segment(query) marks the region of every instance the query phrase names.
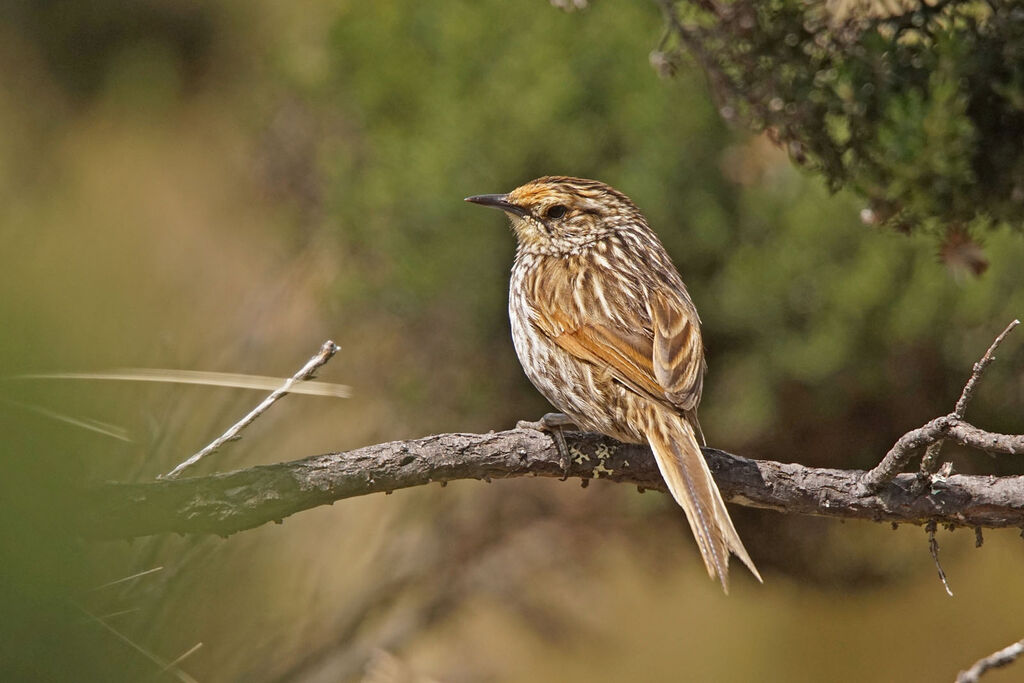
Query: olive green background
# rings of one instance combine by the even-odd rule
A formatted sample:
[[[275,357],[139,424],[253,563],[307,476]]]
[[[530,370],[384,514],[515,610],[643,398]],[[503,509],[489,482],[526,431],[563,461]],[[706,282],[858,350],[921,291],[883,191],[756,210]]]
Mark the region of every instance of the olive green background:
[[[938,534],[954,597],[945,596],[920,529],[798,518],[734,508],[738,528],[766,580],[760,587],[738,569],[728,598],[705,576],[681,513],[665,496],[610,485],[547,481],[461,482],[342,502],[226,539],[177,537],[86,544],[66,534],[81,482],[153,478],[213,439],[259,399],[253,392],[206,387],[11,379],[25,373],[147,367],[290,375],[329,337],[343,348],[319,377],[354,387],[351,400],[288,397],[202,470],[208,472],[440,432],[503,429],[548,410],[517,367],[504,304],[514,242],[500,215],[462,204],[466,195],[505,191],[540,174],[563,173],[603,179],[629,194],[645,212],[681,270],[702,315],[710,368],[700,417],[711,445],[748,456],[844,468],[868,468],[901,433],[951,409],[973,363],[1007,322],[1024,313],[1024,239],[1000,227],[983,237],[990,269],[978,278],[940,264],[935,239],[863,225],[857,196],[828,194],[820,180],[795,170],[772,144],[722,123],[694,66],[664,80],[647,61],[664,28],[653,3],[605,0],[568,14],[541,2],[140,2],[104,2],[19,2],[0,11],[0,430],[3,435],[0,534],[1,671],[5,680],[176,680],[137,647],[167,663],[202,642],[179,666],[198,680],[307,680],[298,671],[333,671],[322,680],[403,674],[449,681],[698,681],[951,680],[959,668],[1024,636],[1024,548],[1015,530],[988,532],[979,550],[970,529]],[[970,407],[969,418],[993,431],[1024,432],[1024,337],[1010,336]],[[951,451],[959,471],[1014,473],[1019,462]],[[129,441],[75,426],[44,412],[117,425]],[[111,587],[107,582],[158,567],[159,571]],[[1019,666],[985,680],[1016,680]]]

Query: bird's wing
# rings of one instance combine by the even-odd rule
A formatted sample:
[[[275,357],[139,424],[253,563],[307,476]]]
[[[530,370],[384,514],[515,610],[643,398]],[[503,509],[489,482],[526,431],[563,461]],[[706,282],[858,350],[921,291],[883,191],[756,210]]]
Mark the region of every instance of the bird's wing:
[[[653,364],[654,376],[665,391],[667,397],[672,404],[685,410],[694,410],[701,397],[706,366],[697,314],[690,301],[672,293],[666,294],[660,291],[653,291],[649,297],[648,304],[653,330]]]
[[[693,411],[700,397],[704,369],[703,350],[692,303],[670,292],[666,294],[653,293],[646,311],[637,311],[633,316],[635,324],[628,328],[618,323],[601,319],[589,313],[569,311],[555,303],[536,309],[535,323],[539,330],[553,340],[560,348],[582,360],[607,370],[615,378],[633,390],[682,411]]]

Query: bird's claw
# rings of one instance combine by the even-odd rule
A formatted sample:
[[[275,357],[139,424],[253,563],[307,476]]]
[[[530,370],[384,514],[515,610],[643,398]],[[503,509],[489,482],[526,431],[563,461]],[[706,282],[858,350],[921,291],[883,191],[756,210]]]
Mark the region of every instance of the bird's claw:
[[[564,481],[569,478],[572,461],[563,433],[564,428],[579,431],[577,426],[570,417],[562,413],[547,413],[539,420],[534,422],[520,420],[516,426],[520,429],[528,429],[548,433],[553,437],[559,454],[559,464],[562,469],[563,475],[559,481]]]

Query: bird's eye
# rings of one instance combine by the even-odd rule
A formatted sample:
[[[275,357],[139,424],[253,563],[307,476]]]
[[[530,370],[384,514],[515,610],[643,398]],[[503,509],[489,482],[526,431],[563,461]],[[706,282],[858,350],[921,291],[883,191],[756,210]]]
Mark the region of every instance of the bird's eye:
[[[547,218],[558,219],[564,216],[567,212],[567,208],[563,205],[554,205],[547,209],[545,213]]]

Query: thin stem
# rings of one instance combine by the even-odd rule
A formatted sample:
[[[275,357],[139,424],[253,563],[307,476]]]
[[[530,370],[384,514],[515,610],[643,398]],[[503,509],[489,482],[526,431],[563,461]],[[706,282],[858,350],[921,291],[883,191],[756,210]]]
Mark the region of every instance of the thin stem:
[[[175,479],[185,470],[193,466],[222,447],[225,443],[238,438],[241,432],[280,399],[289,392],[295,383],[312,379],[316,371],[330,360],[340,348],[333,341],[327,340],[322,346],[319,352],[315,355],[292,377],[288,379],[255,408],[233,425],[219,437],[166,474],[159,478],[166,479]]]

